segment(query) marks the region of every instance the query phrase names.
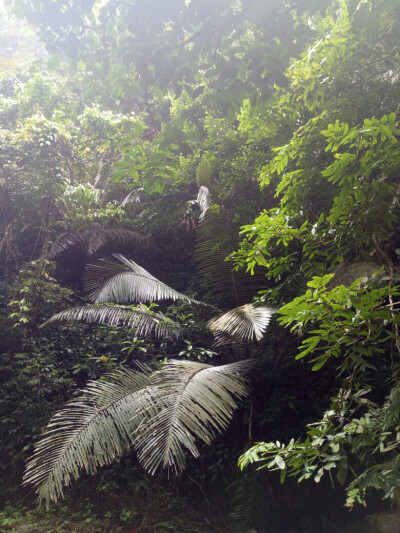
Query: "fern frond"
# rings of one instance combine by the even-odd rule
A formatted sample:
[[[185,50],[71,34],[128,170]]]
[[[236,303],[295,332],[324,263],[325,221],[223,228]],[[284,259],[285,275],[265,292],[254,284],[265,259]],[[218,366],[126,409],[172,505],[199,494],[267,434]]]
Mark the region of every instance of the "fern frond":
[[[209,329],[214,332],[221,332],[229,335],[239,341],[246,342],[250,342],[254,340],[261,340],[274,313],[276,313],[276,309],[264,306],[262,307],[257,307],[251,304],[247,304],[231,310],[218,317],[211,319],[207,324]]]
[[[76,320],[88,323],[108,324],[112,326],[119,325],[135,329],[138,336],[147,337],[153,335],[160,338],[165,338],[178,337],[180,329],[178,325],[161,313],[157,313],[148,309],[143,306],[134,307],[102,304],[96,305],[80,306],[65,310],[54,315],[43,324],[42,326],[55,322],[69,320]]]
[[[120,262],[120,264],[104,261],[100,264],[94,265],[89,265],[86,285],[86,289],[90,292],[91,299],[97,303],[104,303],[111,302],[122,303],[154,301],[158,301],[166,299],[177,300],[182,300],[187,302],[200,304],[201,303],[173,289],[157,279],[136,263],[119,254],[113,254]]]
[[[209,445],[217,434],[226,429],[232,417],[233,412],[236,407],[235,398],[243,398],[248,394],[246,374],[252,366],[252,361],[247,360],[216,367],[189,361],[170,361],[159,371],[155,373],[152,379],[152,388],[148,397],[152,397],[153,407],[158,413],[139,429],[134,444],[140,461],[146,470],[153,474],[160,466],[170,468],[176,472],[182,471],[185,467],[185,449],[189,450],[196,458],[199,454],[195,439],[199,439]]]
[[[43,439],[37,444],[33,455],[28,461],[24,478],[24,485],[33,485],[37,490],[40,501],[45,500],[48,506],[49,500],[56,501],[63,497],[65,487],[78,478],[82,470],[93,475],[101,466],[110,464],[114,460],[116,455],[125,452],[132,444],[131,436],[140,420],[132,418],[132,405],[136,399],[148,385],[148,373],[125,370],[116,370],[110,376],[109,381],[90,382],[82,396],[69,402],[64,409],[55,414],[49,424]]]

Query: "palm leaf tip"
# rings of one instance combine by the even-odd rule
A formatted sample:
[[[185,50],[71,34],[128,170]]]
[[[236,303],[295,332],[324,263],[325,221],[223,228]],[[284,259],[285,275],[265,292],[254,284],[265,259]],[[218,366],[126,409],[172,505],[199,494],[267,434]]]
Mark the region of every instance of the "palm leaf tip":
[[[135,446],[139,460],[147,471],[154,474],[159,467],[166,467],[178,472],[184,470],[186,462],[185,449],[195,457],[200,456],[195,440],[200,440],[207,444],[211,443],[215,436],[227,428],[236,407],[236,399],[245,397],[248,393],[246,374],[253,365],[252,361],[243,361],[216,367],[189,361],[171,361],[153,376],[151,396],[156,413],[135,436]]]
[[[211,319],[207,324],[210,330],[216,333],[224,333],[240,341],[249,342],[255,340],[259,341],[263,337],[272,317],[278,311],[274,308],[265,306],[257,307],[252,304],[247,304],[231,310],[218,317]]]
[[[148,384],[148,376],[146,372],[137,372],[119,369],[110,374],[109,381],[90,382],[82,396],[69,402],[65,408],[54,415],[47,428],[44,437],[36,446],[33,456],[28,460],[23,483],[35,487],[40,501],[45,500],[47,504],[63,497],[65,487],[79,477],[81,470],[93,475],[101,466],[109,464],[114,460],[116,455],[125,451],[132,445],[131,436],[138,422],[132,419],[132,404],[141,392]]]
[[[209,190],[208,187],[202,186],[201,186],[198,192],[197,201],[198,205],[200,209],[200,221],[202,221],[207,211],[211,206],[215,204],[215,200]]]

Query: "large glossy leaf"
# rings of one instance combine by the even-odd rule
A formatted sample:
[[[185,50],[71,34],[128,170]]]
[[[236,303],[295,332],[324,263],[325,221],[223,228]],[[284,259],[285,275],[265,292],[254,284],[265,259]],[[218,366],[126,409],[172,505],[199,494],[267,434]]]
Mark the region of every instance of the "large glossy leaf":
[[[154,473],[160,466],[170,468],[178,473],[186,467],[185,449],[190,451],[195,457],[199,457],[196,438],[209,445],[216,435],[227,428],[236,405],[235,398],[243,398],[248,394],[246,375],[254,362],[248,360],[216,367],[189,361],[171,361],[152,377],[153,388],[148,397],[152,397],[157,413],[144,427],[139,428],[135,443],[139,459],[147,471]]]
[[[84,471],[93,474],[100,467],[111,463],[117,454],[121,454],[131,446],[131,437],[140,419],[132,417],[132,405],[148,384],[148,373],[125,370],[116,370],[110,376],[110,381],[90,382],[81,397],[74,399],[63,409],[54,415],[47,428],[44,437],[36,446],[33,456],[29,459],[24,477],[24,484],[35,486],[40,500],[55,501],[63,497],[64,489]]]
[[[164,315],[150,310],[144,306],[131,307],[127,306],[99,304],[94,305],[80,306],[65,310],[54,315],[42,325],[42,326],[55,322],[69,320],[76,320],[88,323],[93,323],[113,325],[120,325],[135,329],[137,335],[148,337],[152,335],[163,338],[175,337],[179,335],[179,326]]]
[[[248,304],[235,308],[220,316],[212,319],[208,322],[208,326],[211,331],[218,333],[222,332],[240,341],[249,342],[255,340],[260,340],[264,334],[276,309],[264,306],[258,307],[251,304]]]

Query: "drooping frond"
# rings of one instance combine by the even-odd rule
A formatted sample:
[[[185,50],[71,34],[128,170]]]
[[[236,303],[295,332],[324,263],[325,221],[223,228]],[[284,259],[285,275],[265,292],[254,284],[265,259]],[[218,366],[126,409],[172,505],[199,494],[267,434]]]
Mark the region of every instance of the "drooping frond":
[[[54,315],[43,324],[44,326],[53,322],[69,320],[76,320],[88,323],[93,323],[113,325],[121,325],[130,328],[135,329],[138,336],[148,337],[153,335],[160,338],[169,338],[179,336],[179,326],[164,315],[150,310],[144,306],[131,307],[127,306],[99,304],[95,305],[80,306],[65,310]]]
[[[231,238],[232,237],[228,229],[223,208],[217,204],[213,204],[203,211],[199,222],[195,255],[198,278],[204,287],[206,295],[210,300],[217,302],[219,306],[231,306],[240,303],[238,292],[237,294],[238,284],[236,283],[237,273],[233,271],[233,263],[230,261],[226,261],[227,256],[235,249],[236,241]]]
[[[122,228],[108,228],[101,224],[96,223],[80,233],[71,230],[60,235],[54,243],[48,255],[48,259],[54,259],[66,251],[74,247],[79,246],[84,248],[88,257],[90,257],[106,247],[110,247],[116,249],[114,247],[132,243],[135,244],[143,244],[145,237],[141,234],[135,231]]]
[[[135,231],[122,228],[115,228],[93,227],[87,237],[88,247],[88,255],[92,256],[106,246],[112,245],[113,248],[127,244],[143,244],[146,238],[141,234]]]
[[[189,361],[170,361],[159,371],[155,373],[152,382],[153,387],[149,395],[157,414],[138,430],[134,445],[140,461],[146,470],[153,474],[160,466],[170,468],[177,472],[185,468],[185,449],[189,450],[196,458],[200,455],[195,441],[197,438],[210,445],[216,434],[226,429],[232,417],[233,412],[236,407],[235,398],[243,398],[248,394],[246,375],[252,365],[252,361],[247,360],[216,367]]]
[[[56,501],[63,496],[64,488],[77,478],[83,470],[93,475],[101,466],[110,464],[114,460],[116,455],[126,451],[131,445],[131,436],[136,429],[137,419],[132,417],[132,404],[148,384],[148,372],[135,372],[128,370],[116,370],[110,376],[109,381],[90,382],[82,396],[69,402],[66,407],[54,415],[48,426],[44,437],[36,446],[33,456],[29,459],[24,477],[24,484],[34,486],[38,493],[40,501]]]
[[[244,361],[216,367],[188,361],[171,361],[151,376],[145,367],[141,373],[120,369],[111,373],[108,381],[90,382],[82,396],[71,401],[51,419],[43,439],[37,444],[33,456],[29,459],[24,477],[24,485],[34,485],[40,500],[55,501],[63,497],[64,489],[84,471],[93,474],[102,466],[111,463],[117,455],[134,446],[145,469],[153,474],[159,466],[170,467],[178,472],[185,467],[185,448],[197,457],[199,453],[195,442],[197,438],[209,444],[217,434],[226,429],[236,407],[235,398],[243,398],[248,393],[246,374],[252,366],[253,361]]]
[[[369,279],[381,268],[378,263],[365,261],[346,264],[342,264],[337,268],[334,276],[328,284],[328,289],[330,290],[340,285],[349,286],[356,280],[359,278],[365,278]]]
[[[50,250],[47,255],[50,260],[54,259],[60,255],[67,250],[76,246],[85,244],[85,240],[84,236],[79,235],[73,231],[69,231],[61,234],[56,240],[53,244]]]
[[[208,326],[211,331],[225,333],[240,341],[249,342],[256,340],[261,340],[272,317],[276,310],[267,306],[257,307],[251,304],[247,304],[231,310],[218,317],[212,319],[208,322]]]
[[[119,254],[113,254],[120,262],[120,264],[104,261],[96,265],[90,265],[88,269],[86,288],[90,293],[90,297],[97,303],[105,303],[109,302],[124,303],[154,301],[169,299],[174,300],[182,300],[191,303],[200,303],[177,291],[155,278],[143,268],[133,261],[127,259],[123,256]]]

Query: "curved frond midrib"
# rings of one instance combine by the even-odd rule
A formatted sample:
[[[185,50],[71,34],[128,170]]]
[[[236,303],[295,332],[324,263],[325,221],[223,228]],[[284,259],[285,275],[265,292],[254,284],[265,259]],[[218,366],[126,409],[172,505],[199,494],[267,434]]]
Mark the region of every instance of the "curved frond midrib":
[[[171,467],[177,472],[183,470],[185,463],[184,448],[190,451],[196,458],[199,454],[195,441],[199,439],[208,444],[228,425],[236,405],[234,397],[243,397],[247,391],[244,376],[239,376],[238,371],[245,371],[249,364],[249,360],[216,367],[194,362],[171,361],[166,368],[157,372],[152,384],[155,390],[158,413],[149,423],[145,429],[135,440],[139,459],[147,471],[153,474],[160,465]],[[179,381],[178,389],[172,387]],[[186,374],[179,379],[179,372]]]
[[[181,390],[177,392],[177,396],[175,404],[176,408],[174,409],[174,413],[172,421],[169,425],[168,436],[166,440],[166,447],[169,448],[169,444],[172,438],[172,434],[178,419],[178,406],[182,404],[184,395],[187,388],[196,375],[202,372],[207,369],[199,369],[188,376],[188,377],[180,389]]]

